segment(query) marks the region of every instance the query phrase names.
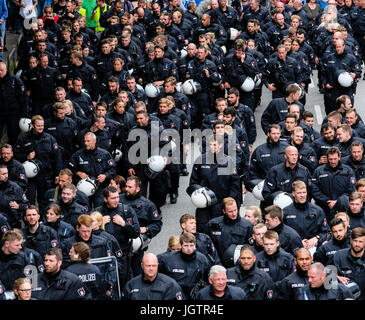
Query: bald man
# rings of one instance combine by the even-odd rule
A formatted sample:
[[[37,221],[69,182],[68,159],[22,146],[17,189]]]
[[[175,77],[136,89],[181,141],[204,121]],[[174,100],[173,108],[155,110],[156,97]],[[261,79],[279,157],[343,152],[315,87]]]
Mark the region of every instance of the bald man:
[[[304,166],[298,163],[298,151],[296,147],[292,146],[288,146],[285,150],[285,162],[275,166],[269,170],[266,177],[262,194],[265,200],[265,203],[267,206],[272,204],[274,199],[279,193],[286,192],[290,194],[292,193],[292,183],[297,180],[303,181],[306,185],[308,191],[311,176],[309,170]]]
[[[350,300],[355,299],[350,289],[339,282],[335,282],[336,278],[333,273],[327,274],[326,270],[322,263],[317,262],[308,267],[308,280],[309,284],[303,287],[298,289],[296,293],[296,300]],[[330,282],[328,278],[333,279]]]
[[[184,298],[181,288],[176,281],[168,276],[158,272],[158,260],[156,255],[152,253],[146,253],[143,258],[141,264],[143,272],[142,274],[129,280],[125,286],[122,293],[122,298],[125,300],[183,300]]]

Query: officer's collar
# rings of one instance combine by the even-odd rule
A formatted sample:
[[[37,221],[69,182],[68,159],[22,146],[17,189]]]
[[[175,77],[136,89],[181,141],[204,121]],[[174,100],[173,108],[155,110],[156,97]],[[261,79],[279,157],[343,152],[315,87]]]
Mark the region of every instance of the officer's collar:
[[[363,207],[359,213],[353,213],[349,208],[348,214],[350,217],[354,217],[363,218],[364,214],[364,209]]]
[[[307,200],[305,203],[299,203],[295,201],[294,200],[293,204],[295,207],[296,208],[303,211],[307,209],[309,205]]]
[[[296,268],[296,272],[300,277],[305,279],[306,281],[308,278],[307,271],[302,270],[301,268],[297,266]]]
[[[278,247],[276,252],[271,255],[268,255],[264,250],[264,253],[268,260],[276,260],[279,255],[280,251],[280,247]]]
[[[276,142],[275,142],[269,139],[271,138],[267,137],[267,144],[269,145],[278,146],[280,143],[280,139]]]
[[[237,267],[240,272],[239,271],[240,276],[244,279],[255,274],[256,267],[256,263],[254,263],[252,267],[248,270],[243,269],[239,261],[237,261]]]
[[[272,229],[270,230],[277,231],[275,232],[280,233],[284,227],[284,225],[281,221],[281,223]]]
[[[184,261],[186,261],[190,262],[196,259],[196,250],[191,254],[186,254],[181,250],[180,249],[179,253],[181,257]]]
[[[139,192],[134,195],[130,195],[128,197],[125,193],[125,198],[128,200],[132,200],[130,201],[137,199],[141,197],[141,193]]]
[[[336,171],[343,168],[342,166],[341,159],[338,164],[335,168],[332,168],[329,164],[329,163],[326,164],[327,168],[332,171]]]
[[[158,276],[158,273],[155,278],[155,279],[151,281],[152,280],[146,279],[145,280],[145,276],[143,270],[141,276],[142,281],[146,284],[150,284],[154,283]]]
[[[234,220],[233,220],[226,215],[223,216],[223,219],[226,224],[228,224],[232,225],[240,221],[241,220],[241,216],[238,214],[236,219]]]
[[[232,297],[229,290],[228,285],[227,283],[224,293],[224,295],[220,297],[216,296],[214,292],[213,288],[210,284],[210,289],[209,291],[212,296],[217,300],[230,300],[231,296]]]
[[[333,237],[332,236],[332,241],[334,245],[336,245],[342,248],[343,247],[348,243],[349,243],[349,237],[347,233],[346,233],[345,237],[341,240],[338,240]]]

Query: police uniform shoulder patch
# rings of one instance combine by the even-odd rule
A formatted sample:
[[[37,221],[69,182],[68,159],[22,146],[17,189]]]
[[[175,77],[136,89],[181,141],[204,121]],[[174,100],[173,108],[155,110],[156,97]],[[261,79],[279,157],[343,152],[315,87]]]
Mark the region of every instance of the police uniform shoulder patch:
[[[58,242],[57,240],[52,240],[51,243],[51,245],[53,248],[57,246]]]
[[[158,216],[158,211],[154,211],[153,214],[153,215],[156,219]]]
[[[39,265],[38,268],[38,269],[42,274],[44,270],[44,266],[43,265]]]
[[[273,290],[268,290],[267,293],[267,297],[268,299],[272,299],[273,297]]]
[[[118,257],[122,257],[123,253],[122,250],[119,250],[115,252],[116,256]]]
[[[2,225],[4,226],[1,226],[1,230],[3,234],[4,233],[5,234],[8,230],[7,226],[6,225]]]
[[[56,142],[53,146],[54,149],[58,149],[58,144]]]
[[[113,164],[113,160],[111,158],[108,162],[108,163],[111,167]]]
[[[354,183],[355,185],[356,181],[355,177],[351,177],[350,180],[353,185]]]
[[[23,174],[21,174],[19,175],[20,179],[24,180],[25,179],[25,175]]]
[[[3,286],[1,284],[0,287],[0,295],[4,293],[4,291],[5,291]]]
[[[177,292],[176,295],[176,299],[178,300],[182,300],[183,298],[182,293],[181,292]]]
[[[80,297],[86,296],[85,295],[86,293],[84,288],[82,287],[78,289],[77,292]]]
[[[127,218],[127,222],[130,224],[132,224],[132,218]]]

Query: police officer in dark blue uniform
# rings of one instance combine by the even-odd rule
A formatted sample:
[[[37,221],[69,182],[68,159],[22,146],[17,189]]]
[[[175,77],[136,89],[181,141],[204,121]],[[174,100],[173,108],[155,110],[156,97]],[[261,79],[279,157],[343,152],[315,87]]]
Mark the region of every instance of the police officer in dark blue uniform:
[[[25,81],[25,85],[28,91],[31,101],[31,114],[34,115],[41,114],[42,108],[44,105],[51,102],[53,98],[54,89],[58,86],[62,84],[62,78],[60,72],[55,68],[48,66],[48,54],[40,54],[38,61],[39,61],[38,66],[30,70]]]
[[[291,274],[295,270],[293,256],[284,250],[280,247],[279,236],[276,231],[271,230],[267,230],[263,237],[263,242],[264,250],[256,255],[256,264],[259,269],[268,273],[276,285],[281,281],[287,276]]]
[[[293,203],[283,209],[283,222],[297,231],[301,238],[304,246],[308,249],[312,248],[316,245],[317,249],[323,242],[327,240],[329,230],[323,210],[318,206],[308,201],[308,196],[307,187],[303,181],[298,181],[293,182],[292,187]]]
[[[343,157],[342,162],[352,168],[355,174],[356,179],[357,181],[360,179],[365,177],[365,163],[364,152],[364,148],[363,144],[359,141],[353,141],[351,144],[350,155]]]
[[[53,203],[46,208],[44,220],[44,224],[49,227],[50,227],[56,231],[60,242],[61,243],[65,240],[75,235],[76,231],[74,227],[70,224],[66,222],[61,219],[62,212],[60,206],[57,204]]]
[[[125,193],[121,195],[120,200],[121,203],[130,207],[133,208],[137,216],[140,227],[140,231],[141,235],[147,237],[147,239],[151,239],[157,235],[161,230],[162,224],[162,220],[160,215],[156,207],[153,202],[147,199],[140,194],[140,187],[141,183],[139,178],[135,176],[131,176],[127,178],[125,189]],[[137,251],[137,252],[132,258],[132,266],[133,274],[136,275],[142,273],[141,264],[144,253],[148,248],[148,246],[142,250]]]
[[[273,300],[276,296],[275,286],[273,281],[267,273],[257,268],[255,254],[254,256],[254,251],[250,245],[243,245],[240,250],[240,255],[237,262],[234,267],[227,269],[227,282],[232,285],[240,287],[245,291],[247,300]]]
[[[338,145],[338,141],[335,135],[335,131],[334,127],[330,124],[326,123],[321,126],[321,135],[322,137],[312,142],[311,146],[314,150],[317,156],[318,162],[319,165],[327,163],[327,150],[331,147],[336,146]]]
[[[38,252],[43,257],[48,249],[58,247],[60,246],[57,234],[55,230],[41,223],[40,222],[40,216],[38,206],[30,205],[25,211],[24,215],[24,219],[26,226],[22,230],[25,240],[24,244],[27,248],[32,249]]]
[[[296,83],[304,87],[304,85],[300,65],[297,61],[287,56],[287,52],[284,45],[279,45],[277,50],[278,54],[277,58],[270,59],[268,63],[268,76],[266,81],[266,85],[271,92],[272,90],[272,95],[273,99],[276,98],[284,97],[286,94],[285,90],[289,84]]]
[[[73,244],[69,254],[70,256],[71,264],[64,270],[72,273],[77,275],[80,280],[81,280],[91,293],[93,300],[102,300],[107,297],[106,292],[103,292],[102,282],[100,269],[96,266],[90,263],[89,264],[90,256],[90,248],[86,243],[82,242],[77,242]]]
[[[39,166],[39,171],[36,176],[28,179],[28,187],[26,193],[28,198],[32,204],[34,204],[37,196],[38,203],[41,202],[45,192],[51,185],[55,177],[62,168],[62,152],[59,147],[55,138],[44,131],[44,121],[43,117],[37,115],[32,117],[32,128],[30,131],[19,136],[15,145],[14,150],[15,158],[21,162],[28,160],[32,160]]]
[[[225,300],[246,300],[247,298],[245,291],[239,287],[227,284],[227,269],[220,265],[215,265],[210,268],[208,277],[209,285],[199,291],[198,292],[195,298],[197,300],[216,300],[220,301]]]
[[[0,131],[2,131],[6,124],[9,138],[9,144],[14,145],[18,135],[19,131],[19,124],[18,124],[21,114],[26,111],[27,103],[27,99],[25,87],[22,81],[8,72],[5,62],[0,62],[0,99],[2,102],[2,107],[0,110]]]
[[[213,135],[209,140],[209,149],[200,157],[196,161],[193,167],[187,192],[190,192],[189,188],[190,188],[194,185],[200,185],[213,191],[217,199],[217,203],[205,208],[196,208],[197,231],[207,233],[207,222],[211,219],[220,216],[222,213],[222,202],[224,198],[231,197],[237,202],[237,206],[240,207],[241,191],[240,180],[236,169],[236,165],[231,157],[225,155],[222,150],[223,144],[219,137]],[[219,174],[218,171],[223,170],[227,172],[225,175]]]
[[[219,86],[222,81],[221,76],[218,72],[217,67],[213,61],[207,59],[208,51],[207,47],[199,47],[195,58],[188,63],[185,78],[194,80],[200,84],[201,89],[191,96],[191,100],[193,104],[192,117],[192,127],[200,127],[202,120],[205,116],[213,111],[211,106],[212,102],[212,92],[214,88]]]
[[[279,123],[284,120],[288,112],[289,105],[294,104],[298,104],[300,107],[300,113],[302,114],[304,110],[303,105],[298,101],[300,96],[300,89],[296,84],[291,84],[286,87],[285,92],[285,97],[272,99],[267,107],[264,111],[262,115],[261,121],[261,125],[265,134],[268,131],[270,124]]]
[[[21,216],[28,204],[29,203],[24,192],[17,184],[13,182],[8,180],[8,168],[4,165],[0,165],[0,211],[4,216],[4,217],[12,228],[16,227],[20,227],[21,223]]]
[[[24,268],[27,264],[27,260],[24,251],[22,251],[23,235],[20,229],[13,229],[8,231],[7,231],[2,240],[0,254],[0,280],[5,288],[6,291],[10,291],[13,290],[13,285],[15,280],[21,277],[24,277]]]
[[[337,97],[343,94],[347,94],[351,99],[353,105],[354,103],[354,95],[356,88],[356,83],[361,75],[361,68],[357,60],[352,54],[345,52],[345,45],[343,40],[339,39],[336,43],[336,53],[329,55],[324,62],[325,71],[324,74],[324,79],[323,83],[325,87],[325,101],[326,111],[331,105],[335,105]],[[350,73],[353,80],[353,84],[348,87],[345,87],[339,83],[339,79],[338,78],[340,70],[344,70]]]
[[[299,288],[295,293],[295,300],[343,300],[348,299],[353,300],[354,298],[353,292],[345,285],[341,283],[328,283],[327,272],[323,265],[319,262],[316,262],[309,267],[308,272],[308,284],[303,287]],[[337,281],[336,276],[330,280]]]
[[[4,144],[1,149],[1,153],[0,164],[6,165],[8,169],[9,180],[14,182],[20,186],[23,190],[25,190],[27,186],[28,180],[25,174],[25,170],[23,166],[18,160],[14,159],[13,147],[9,144]]]
[[[38,300],[89,300],[92,298],[91,294],[87,288],[82,282],[77,275],[61,269],[61,265],[63,264],[62,251],[58,248],[52,248],[47,251],[44,260],[45,272],[38,274],[37,283],[37,290],[33,291],[32,296]]]
[[[181,300],[185,299],[180,285],[172,278],[162,273],[158,272],[158,268],[159,262],[156,256],[152,253],[148,253],[143,257],[142,264],[143,273],[129,280],[123,289],[122,296],[122,300]]]
[[[55,138],[60,148],[62,148],[62,153],[63,167],[66,166],[72,154],[77,151],[78,147],[78,132],[77,123],[72,119],[66,116],[66,106],[63,102],[58,102],[53,105],[53,113],[52,118],[46,120],[44,125],[45,129],[44,130]]]
[[[280,126],[277,124],[272,124],[269,128],[267,135],[268,137],[266,143],[258,146],[252,153],[250,161],[249,180],[261,179],[265,179],[268,172],[271,168],[280,163],[284,163],[285,159],[284,154],[285,154],[285,150],[289,145],[284,141],[280,141]],[[254,186],[249,183],[249,181],[245,181],[246,188],[251,191]]]
[[[180,226],[184,232],[188,232],[194,234],[196,241],[196,250],[204,254],[208,259],[211,266],[214,265],[221,264],[220,259],[218,255],[218,251],[216,250],[214,245],[211,239],[208,235],[204,233],[196,232],[196,221],[195,216],[188,214],[184,214],[180,219]]]
[[[195,246],[196,243],[195,236],[190,233],[183,233],[180,237],[181,250],[176,252],[172,252],[164,256],[160,256],[159,265],[159,272],[160,272],[176,280],[181,287],[186,298],[190,298],[192,289],[195,287],[200,280],[206,281],[209,264],[208,259],[200,252],[196,251]]]
[[[296,251],[296,256],[294,259],[296,266],[296,270],[292,273],[279,282],[277,286],[278,294],[278,300],[294,300],[296,296],[298,289],[303,287],[308,284],[309,285],[307,272],[313,260],[311,254],[308,249],[301,248]]]
[[[61,197],[57,200],[56,204],[60,206],[61,212],[61,217],[63,221],[70,224],[74,227],[76,226],[77,222],[79,216],[88,212],[81,204],[77,203],[76,198],[76,193],[77,189],[74,185],[70,183],[66,183],[63,187],[61,191]]]
[[[331,232],[331,239],[326,243],[317,248],[317,249],[313,256],[314,261],[321,262],[324,266],[333,264],[333,257],[336,252],[342,249],[349,248],[350,246],[350,237],[348,233],[348,229],[344,222],[341,218],[335,218],[331,220],[329,225]]]
[[[293,146],[288,146],[285,150],[285,163],[281,163],[275,166],[269,170],[267,174],[262,192],[262,196],[264,197],[265,201],[268,205],[271,204],[278,192],[279,191],[291,193],[292,189],[292,183],[295,181],[300,180],[304,182],[307,186],[310,186],[310,180],[311,178],[309,170],[305,167],[298,163],[298,150]]]
[[[233,198],[229,197],[223,199],[223,203],[222,208],[223,212],[223,216],[218,217],[211,219],[208,223],[208,231],[207,233],[211,238],[218,252],[221,261],[222,261],[226,250],[233,244],[248,244],[250,238],[252,234],[252,224],[247,220],[242,218],[238,213],[238,207],[236,202]]]
[[[107,151],[96,146],[96,138],[95,133],[89,132],[84,135],[84,148],[83,148],[72,155],[68,166],[78,179],[84,179],[88,177],[95,180],[97,184],[97,190],[90,200],[96,206],[100,205],[103,201],[101,196],[103,188],[108,185],[110,180],[115,174],[115,163],[110,153]]]
[[[312,195],[317,205],[319,205],[325,212],[327,220],[331,220],[332,218],[330,211],[336,203],[338,197],[344,194],[349,194],[354,191],[355,177],[353,170],[349,167],[341,163],[340,158],[340,150],[336,147],[330,147],[327,152],[328,163],[321,165],[315,169],[312,176],[311,185]]]
[[[249,91],[244,91],[249,89],[243,88],[240,87],[249,76],[253,80],[258,72],[256,60],[252,56],[245,52],[245,45],[235,42],[234,49],[234,54],[231,56],[226,56],[223,64],[223,68],[225,72],[223,81],[226,88],[233,87],[240,89],[240,101],[241,103],[249,106],[253,111],[254,107],[254,101],[253,90]]]

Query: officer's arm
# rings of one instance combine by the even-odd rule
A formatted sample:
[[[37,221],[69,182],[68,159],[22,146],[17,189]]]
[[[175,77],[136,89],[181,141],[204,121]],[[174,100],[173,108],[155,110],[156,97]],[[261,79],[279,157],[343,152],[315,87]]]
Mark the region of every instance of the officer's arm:
[[[277,172],[274,170],[270,169],[268,173],[267,174],[264,184],[263,190],[262,191],[262,195],[265,200],[265,201],[269,201],[272,202],[274,198],[273,194],[275,191],[279,191],[276,184],[277,176]]]
[[[349,195],[353,192],[355,191],[355,184],[356,180],[354,171],[350,168],[349,169],[348,167],[349,171],[347,174],[348,180],[346,193]]]
[[[100,174],[104,174],[106,175],[106,179],[111,179],[116,173],[116,164],[110,153],[108,152],[106,156],[105,156],[103,172]]]
[[[29,149],[23,145],[25,144],[24,138],[25,138],[24,134],[21,134],[18,138],[13,149],[14,153],[14,158],[22,163],[26,161],[28,156],[29,152],[27,152]]]
[[[306,155],[301,157],[300,159],[300,163],[307,167],[312,173],[317,166],[318,160],[316,154],[312,148],[311,147],[311,151],[307,154]]]
[[[26,195],[23,190],[19,187],[20,188],[16,190],[15,200],[19,206],[18,212],[22,212],[27,208],[29,204],[29,200],[27,199]]]
[[[140,234],[140,227],[137,216],[134,210],[134,209],[129,206],[128,205],[127,216],[126,218],[130,218],[132,219],[131,222],[126,221],[129,219],[124,219],[126,224],[125,225],[125,226],[121,228],[128,234],[129,238],[137,238]]]
[[[92,296],[90,291],[76,275],[75,279],[70,279],[68,280],[69,284],[67,285],[66,292],[64,296],[66,301],[67,300],[92,300]]]
[[[253,112],[250,108],[247,108],[247,113],[249,113],[244,116],[245,129],[246,129],[250,145],[253,145],[256,139],[257,135],[256,123],[255,116]]]
[[[222,46],[226,44],[228,39],[226,30],[220,25],[217,24],[218,28],[218,29],[215,34],[216,34],[216,43],[220,46]]]
[[[311,180],[311,192],[314,199],[324,205],[327,206],[327,201],[330,200],[331,200],[328,196],[321,191],[321,188],[319,180],[320,173],[319,168],[315,169],[315,170]]]
[[[20,107],[20,114],[22,114],[26,112],[28,101],[26,100],[28,100],[24,83],[23,82],[23,81],[18,78],[15,79],[17,79],[16,84],[17,88],[16,89],[17,95],[16,93],[16,98]]]
[[[28,182],[28,180],[25,174],[25,170],[23,166],[21,165],[16,167],[16,171],[14,175],[15,177],[14,182],[15,182],[24,190],[26,189]]]
[[[235,164],[230,158],[230,162],[233,168],[232,171],[231,176],[229,196],[235,199],[237,203],[238,208],[240,207],[241,203],[240,204],[241,194],[241,183],[239,175],[237,173],[237,169],[235,168]]]
[[[53,155],[54,175],[58,175],[59,171],[63,169],[62,153],[61,149],[58,145],[55,139],[53,137],[52,151]]]
[[[89,93],[91,97],[93,102],[94,102],[98,101],[99,95],[99,80],[95,71],[93,69],[90,73],[91,85],[91,92]]]
[[[317,247],[318,247],[327,239],[329,232],[330,234],[330,229],[327,222],[324,212],[320,207],[319,210],[318,218],[317,222],[318,228],[317,227],[318,232],[317,234],[319,237]]]
[[[261,118],[261,127],[265,134],[268,132],[270,124],[278,123],[278,119],[276,119],[276,114],[274,111],[274,110],[272,102],[270,102],[266,109],[264,111]]]
[[[146,227],[147,229],[146,234],[149,238],[153,238],[154,237],[161,231],[162,225],[162,220],[161,216],[158,212],[156,207],[153,203],[149,205],[148,212],[149,210],[150,224],[147,226]]]

